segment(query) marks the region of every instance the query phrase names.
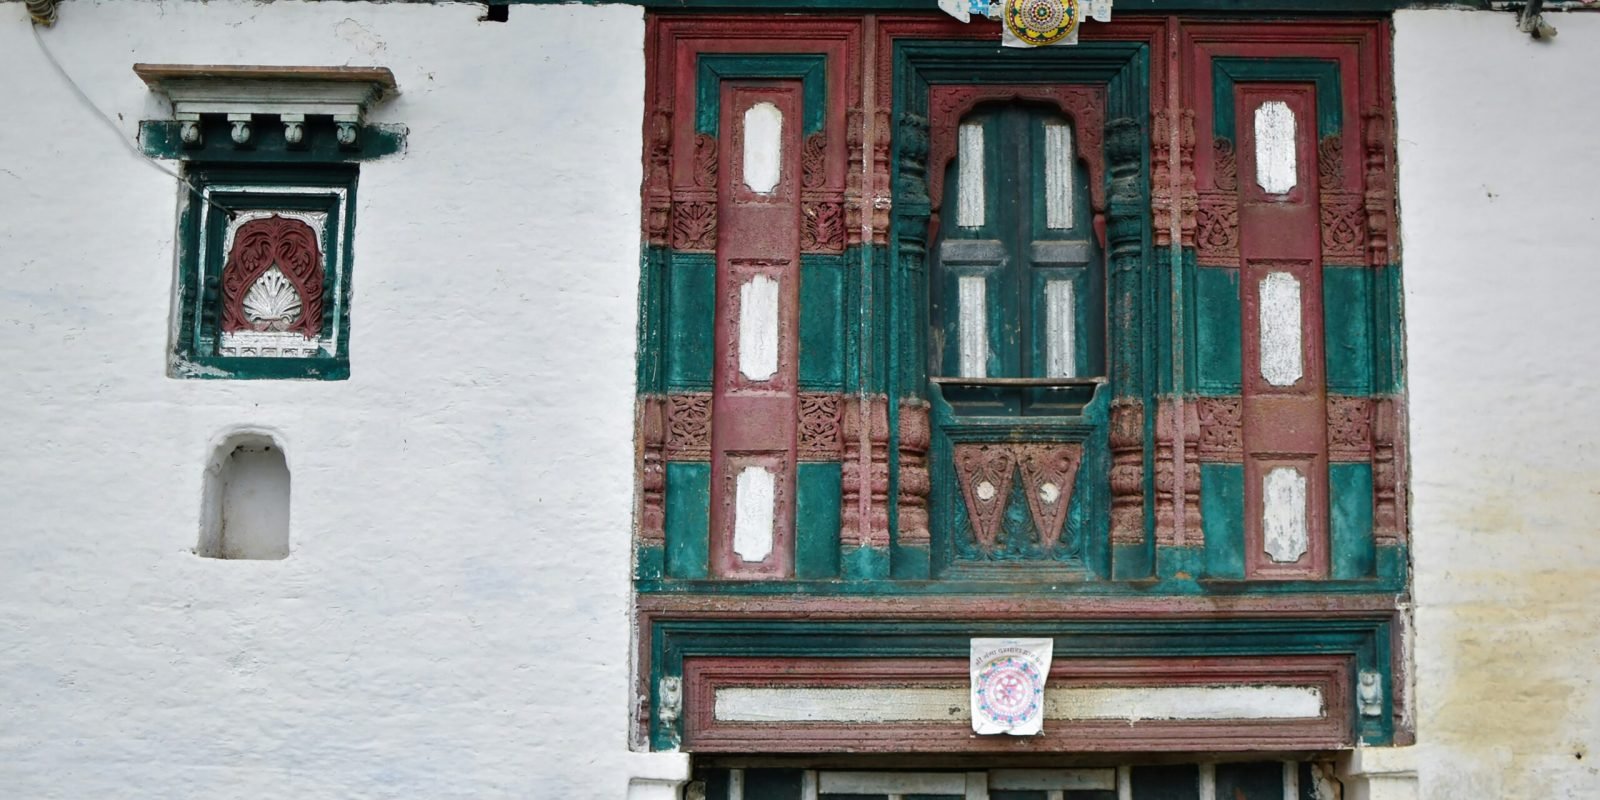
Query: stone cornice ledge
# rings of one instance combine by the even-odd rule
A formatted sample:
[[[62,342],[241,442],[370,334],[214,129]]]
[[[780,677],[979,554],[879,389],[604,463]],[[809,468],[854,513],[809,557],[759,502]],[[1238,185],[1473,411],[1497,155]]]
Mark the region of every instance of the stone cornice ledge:
[[[182,141],[190,147],[200,145],[200,121],[203,115],[224,115],[233,125],[234,142],[244,146],[251,137],[250,127],[255,116],[277,116],[285,126],[285,138],[291,146],[302,143],[307,116],[330,116],[337,125],[339,143],[347,147],[356,145],[357,126],[363,122],[367,109],[399,91],[393,73],[385,67],[339,67],[140,64],[132,68],[151,90],[166,95],[172,102],[174,119],[182,123]]]

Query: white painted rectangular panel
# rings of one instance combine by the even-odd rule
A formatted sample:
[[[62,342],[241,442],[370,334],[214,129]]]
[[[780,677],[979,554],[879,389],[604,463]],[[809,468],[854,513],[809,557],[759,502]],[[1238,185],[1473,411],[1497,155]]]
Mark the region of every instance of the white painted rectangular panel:
[[[958,340],[960,377],[982,378],[987,376],[987,362],[989,354],[986,285],[986,277],[970,275],[958,277]]]
[[[755,381],[769,380],[776,374],[778,366],[779,334],[779,282],[766,275],[756,275],[740,287],[738,339],[738,361],[741,374],[748,379]]]
[[[965,688],[782,688],[726,687],[715,692],[714,715],[718,721],[741,722],[841,722],[874,723],[917,721],[946,721],[963,720],[969,715]]]
[[[747,188],[759,194],[771,194],[781,180],[783,114],[772,102],[759,102],[746,109],[744,116],[742,149],[743,155],[743,180]]]
[[[1045,195],[1047,228],[1054,230],[1065,230],[1072,227],[1073,207],[1073,164],[1071,130],[1064,122],[1045,122]]]
[[[1118,800],[1133,800],[1131,778],[1131,766],[1125,765],[1117,767],[1117,792]]]
[[[1162,720],[1318,719],[1324,715],[1322,690],[1310,686],[1272,685],[1268,686],[1191,686],[1052,688],[1046,694],[1046,719],[1065,720],[1117,719],[1129,721]],[[953,722],[970,717],[970,701],[967,687],[887,688],[726,687],[715,690],[714,718],[728,722],[836,722],[865,724],[899,722]]]
[[[1047,354],[1047,377],[1066,378],[1076,377],[1075,318],[1074,286],[1070,279],[1054,279],[1046,282]]]
[[[1265,552],[1276,563],[1295,563],[1308,551],[1309,543],[1307,497],[1307,479],[1297,467],[1274,467],[1263,477],[1263,544]]]
[[[1296,121],[1292,108],[1280,101],[1267,101],[1257,108],[1254,117],[1257,183],[1266,192],[1279,195],[1288,193],[1297,184],[1297,160]]]
[[[1299,763],[1292,761],[1284,761],[1283,766],[1283,800],[1300,800],[1299,781]]]
[[[1269,273],[1261,282],[1259,288],[1259,355],[1261,376],[1271,385],[1283,387],[1294,386],[1303,376],[1303,347],[1301,286],[1299,280],[1290,273],[1278,271]]]
[[[961,227],[982,227],[986,222],[985,153],[984,126],[980,123],[962,123],[958,130],[958,166],[957,225]]]
[[[744,562],[764,562],[772,552],[775,521],[776,476],[764,467],[747,465],[739,474],[736,481],[733,549]]]
[[[1322,692],[1314,687],[1292,686],[1165,686],[1161,687],[1110,687],[1054,689],[1047,693],[1046,717],[1055,719],[1177,720],[1301,719],[1320,718],[1323,712]]]
[[[734,768],[729,770],[727,795],[729,800],[744,800],[744,781],[745,775],[743,769]]]
[[[988,774],[989,788],[997,790],[1028,791],[1047,790],[1110,790],[1116,787],[1116,773],[1114,768],[1085,768],[1081,769],[1003,769],[991,770]]]
[[[967,775],[959,773],[861,772],[838,772],[827,771],[819,773],[819,789],[822,796],[842,794],[867,795],[881,794],[896,795],[958,795],[965,796],[967,788]]]

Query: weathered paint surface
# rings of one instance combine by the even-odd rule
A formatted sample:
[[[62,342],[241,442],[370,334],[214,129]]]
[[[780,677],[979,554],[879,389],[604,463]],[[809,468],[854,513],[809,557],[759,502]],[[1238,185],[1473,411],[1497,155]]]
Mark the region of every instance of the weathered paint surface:
[[[1595,221],[1600,162],[1589,156],[1600,120],[1600,84],[1588,78],[1600,70],[1600,14],[1551,15],[1561,37],[1547,45],[1509,32],[1501,16],[1421,10],[1396,16],[1396,87],[1408,343],[1417,611],[1414,631],[1421,794],[1429,800],[1474,797],[1591,798],[1600,782],[1600,688],[1594,677],[1600,634],[1593,620],[1600,601],[1600,493],[1600,418],[1589,412],[1600,393],[1600,374],[1594,367],[1600,324],[1591,309],[1600,281],[1594,268],[1600,233]],[[1526,142],[1515,156],[1481,147],[1485,142]],[[1528,85],[1529,70],[1550,79]]]
[[[1273,686],[1225,686],[1183,687],[1150,687],[1048,688],[1045,697],[1046,719],[1066,720],[1224,720],[1317,718],[1326,713],[1322,693],[1315,687]],[[766,688],[734,687],[716,691],[715,719],[730,722],[835,722],[954,721],[971,717],[967,688]]]
[[[631,779],[681,775],[684,756],[631,754],[627,747],[631,446],[643,76],[641,11],[623,6],[515,7],[507,23],[480,22],[483,7],[464,4],[75,2],[41,37],[127,140],[167,109],[131,72],[133,62],[389,65],[403,90],[372,122],[410,128],[409,150],[361,165],[350,380],[346,381],[182,381],[166,378],[178,192],[175,181],[136,158],[62,84],[36,47],[19,4],[0,4],[0,98],[17,115],[50,123],[0,126],[0,251],[5,252],[0,307],[0,510],[0,696],[0,794],[14,798],[626,797]],[[218,434],[244,426],[272,431],[284,444],[293,481],[290,556],[280,561],[226,561],[195,556],[206,466]]]

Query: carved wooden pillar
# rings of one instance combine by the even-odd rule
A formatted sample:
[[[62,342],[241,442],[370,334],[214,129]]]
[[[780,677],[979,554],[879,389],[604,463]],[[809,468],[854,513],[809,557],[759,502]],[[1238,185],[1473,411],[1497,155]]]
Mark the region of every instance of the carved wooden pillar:
[[[899,470],[898,477],[898,543],[903,546],[926,547],[930,545],[929,522],[927,504],[931,486],[927,458],[930,441],[929,405],[922,401],[903,401],[900,407],[898,431]]]
[[[1113,544],[1135,544],[1144,543],[1144,409],[1143,405],[1144,371],[1140,333],[1143,329],[1142,229],[1144,211],[1138,184],[1142,147],[1140,125],[1133,119],[1119,118],[1106,123],[1106,150],[1111,178],[1106,231],[1111,280],[1112,315],[1118,332],[1112,352],[1111,376],[1117,397],[1112,406],[1110,427],[1112,515],[1111,536]]]
[[[848,549],[864,547],[887,548],[889,544],[887,507],[889,487],[888,456],[889,433],[886,404],[881,397],[870,398],[865,406],[859,397],[846,397],[843,404],[842,425],[843,451],[841,511],[841,547]]]
[[[644,396],[639,399],[639,420],[635,430],[639,430],[641,457],[641,506],[639,520],[639,540],[643,545],[660,545],[664,542],[665,458],[665,402],[661,396]]]

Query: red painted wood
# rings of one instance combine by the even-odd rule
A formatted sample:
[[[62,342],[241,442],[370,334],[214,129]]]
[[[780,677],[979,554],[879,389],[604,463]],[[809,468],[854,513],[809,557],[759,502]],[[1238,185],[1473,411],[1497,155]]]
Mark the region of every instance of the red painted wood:
[[[1243,442],[1245,466],[1245,573],[1252,578],[1321,578],[1328,574],[1326,403],[1319,220],[1315,96],[1312,84],[1239,84],[1236,94],[1241,272],[1243,371]],[[1262,376],[1260,342],[1262,282],[1275,271],[1292,275],[1300,284],[1302,377],[1290,387],[1274,386]],[[1307,481],[1308,550],[1293,564],[1271,561],[1264,548],[1262,480],[1270,469],[1281,466],[1297,468]],[[1296,182],[1286,195],[1270,195],[1257,183],[1255,112],[1261,105],[1274,100],[1286,103],[1296,117]]]
[[[798,411],[797,389],[802,87],[798,80],[777,81],[725,81],[722,85],[718,183],[717,306],[714,337],[716,353],[712,410],[712,488],[710,568],[717,577],[784,578],[794,574],[793,507]],[[758,275],[779,283],[779,342],[777,372],[768,380],[754,380],[740,373],[740,289]],[[750,465],[763,467],[777,475],[771,552],[764,560],[745,562],[733,549],[737,474]],[[780,176],[771,194],[759,194],[747,188],[743,172],[745,111],[760,103],[772,103],[782,114]]]
[[[1218,686],[1285,685],[1314,686],[1322,692],[1325,712],[1323,718],[1222,721],[1122,720],[1047,720],[1043,734],[1035,737],[977,736],[971,733],[970,720],[959,716],[948,722],[837,723],[833,722],[781,723],[719,722],[715,717],[715,691],[722,687],[844,688],[849,687],[967,688],[968,666],[964,659],[826,659],[686,658],[684,662],[684,750],[695,752],[900,752],[1026,753],[1063,752],[1291,750],[1350,747],[1354,742],[1350,699],[1352,663],[1349,656],[1317,655],[1248,658],[1055,659],[1045,691],[1071,687]]]

